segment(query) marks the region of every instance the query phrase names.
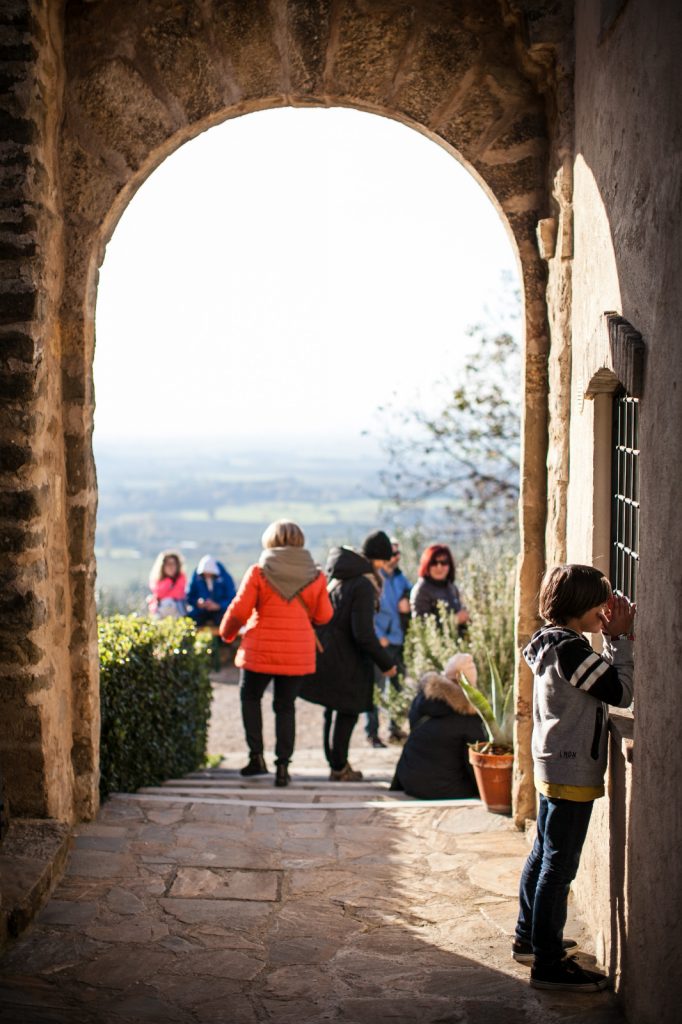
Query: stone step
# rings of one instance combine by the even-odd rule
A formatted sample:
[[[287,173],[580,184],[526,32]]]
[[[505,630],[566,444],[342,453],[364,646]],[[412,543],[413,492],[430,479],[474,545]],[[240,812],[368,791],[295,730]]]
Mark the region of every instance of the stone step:
[[[459,807],[483,808],[481,801],[476,799],[427,801],[413,799],[401,793],[387,791],[383,796],[377,793],[375,797],[368,799],[366,794],[361,794],[353,800],[351,790],[339,794],[336,798],[320,791],[292,792],[290,788],[279,793],[272,788],[266,792],[258,793],[242,791],[237,796],[201,796],[194,793],[179,793],[175,791],[149,787],[134,793],[111,793],[109,799],[127,802],[151,802],[179,804],[208,804],[226,806],[243,806],[268,807],[282,810],[299,809],[357,810],[364,808],[411,808],[415,809]]]
[[[362,788],[338,785],[333,789],[291,786],[279,789],[272,785],[265,787],[236,787],[206,788],[175,786],[141,787],[137,792],[141,795],[157,794],[169,798],[186,800],[191,802],[200,798],[216,800],[247,800],[258,802],[263,799],[280,802],[287,802],[294,799],[306,802],[349,800],[359,801],[401,799],[403,795],[386,789]]]
[[[274,775],[269,775],[251,779],[241,779],[238,775],[224,780],[180,779],[167,780],[161,784],[162,788],[217,791],[228,789],[233,790],[248,790],[254,792],[273,789]],[[381,792],[389,790],[389,780],[384,778],[367,778],[359,782],[337,782],[326,779],[312,777],[307,779],[295,776],[288,787],[297,791],[308,790],[331,792],[350,789],[354,792]]]
[[[66,824],[50,819],[15,819],[10,822],[9,829],[0,846],[0,950],[10,940],[19,935],[31,921],[49,897],[55,883],[62,874],[70,846],[70,830]]]

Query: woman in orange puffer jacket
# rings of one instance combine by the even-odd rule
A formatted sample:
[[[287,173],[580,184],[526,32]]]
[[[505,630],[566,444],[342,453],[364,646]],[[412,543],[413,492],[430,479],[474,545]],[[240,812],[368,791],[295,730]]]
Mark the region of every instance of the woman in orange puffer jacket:
[[[304,547],[304,534],[296,524],[285,521],[275,521],[265,531],[262,538],[263,551],[258,563],[247,570],[236,595],[227,610],[220,626],[220,636],[229,644],[244,627],[241,643],[234,662],[240,669],[240,692],[243,721],[250,757],[241,774],[247,776],[268,773],[263,754],[261,699],[270,680],[274,680],[276,786],[286,786],[289,782],[288,766],[293,753],[295,738],[295,701],[305,676],[314,673],[316,665],[316,644],[313,624],[323,625],[332,618],[333,611],[326,587],[326,578]]]

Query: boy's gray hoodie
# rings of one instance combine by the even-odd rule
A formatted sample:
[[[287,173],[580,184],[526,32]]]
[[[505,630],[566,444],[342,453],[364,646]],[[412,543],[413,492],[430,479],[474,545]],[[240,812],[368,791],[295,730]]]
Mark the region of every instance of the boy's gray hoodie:
[[[532,752],[536,778],[549,783],[597,788],[603,784],[607,753],[608,704],[625,708],[631,703],[633,688],[632,641],[604,636],[604,655],[596,654],[585,636],[563,626],[547,625],[535,633],[523,653],[535,676],[533,706],[534,722]]]

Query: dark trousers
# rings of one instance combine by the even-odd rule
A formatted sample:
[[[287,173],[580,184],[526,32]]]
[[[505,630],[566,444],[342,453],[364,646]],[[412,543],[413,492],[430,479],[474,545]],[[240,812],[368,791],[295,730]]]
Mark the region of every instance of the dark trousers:
[[[399,679],[405,675],[405,666],[403,660],[403,645],[389,644],[385,650],[394,658],[397,665],[397,675],[387,679],[379,668],[375,666],[374,680],[376,685],[383,689],[388,681],[393,689],[399,691],[403,688]],[[372,710],[366,713],[365,731],[369,738],[378,736],[379,728],[379,709],[374,705]],[[389,726],[390,733],[393,734],[399,731],[399,725],[391,718]]]
[[[348,761],[348,753],[352,733],[358,719],[358,714],[351,714],[325,709],[324,716],[324,731],[323,735],[325,755],[332,770],[338,771],[342,770]]]
[[[263,754],[263,739],[261,701],[268,684],[273,680],[274,687],[273,710],[275,714],[275,728],[276,742],[275,746],[276,764],[288,764],[293,754],[295,739],[295,701],[300,689],[304,677],[266,674],[242,668],[240,672],[240,692],[242,716],[246,738],[250,755]]]
[[[532,942],[536,964],[546,965],[558,962],[564,955],[562,943],[570,885],[577,873],[581,853],[592,811],[593,801],[581,802],[548,798],[541,794],[537,822],[537,837],[522,874],[519,894],[520,910],[516,928],[516,939]]]

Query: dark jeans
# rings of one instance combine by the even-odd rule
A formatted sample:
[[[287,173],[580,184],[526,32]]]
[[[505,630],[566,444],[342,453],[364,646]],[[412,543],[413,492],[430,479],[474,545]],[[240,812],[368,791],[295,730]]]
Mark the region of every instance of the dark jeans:
[[[324,716],[324,735],[323,733],[325,755],[332,770],[338,771],[342,770],[348,761],[348,753],[352,733],[358,719],[358,714],[351,714],[325,709]]]
[[[379,709],[374,705],[372,710],[366,713],[366,719],[365,730],[368,737],[377,737],[379,730]],[[403,645],[389,644],[385,650],[395,659],[399,676],[405,676],[405,667],[402,659]],[[387,681],[384,675],[379,668],[375,666],[375,682],[380,688],[384,687]],[[387,680],[394,689],[400,691],[402,687],[397,675]],[[399,731],[399,727],[395,721],[391,719],[389,726],[391,734]]]
[[[272,679],[274,684],[273,710],[275,714],[275,730],[276,742],[275,746],[276,764],[288,765],[293,754],[295,739],[295,701],[300,689],[304,677],[266,674],[241,668],[240,673],[240,692],[242,715],[246,738],[250,755],[263,754],[262,714],[261,703],[264,692]]]
[[[522,874],[519,894],[520,910],[516,928],[516,939],[532,942],[536,964],[546,965],[555,963],[562,959],[564,954],[562,943],[570,885],[577,873],[581,853],[592,811],[593,801],[581,802],[548,798],[541,794],[537,822],[537,837]]]

